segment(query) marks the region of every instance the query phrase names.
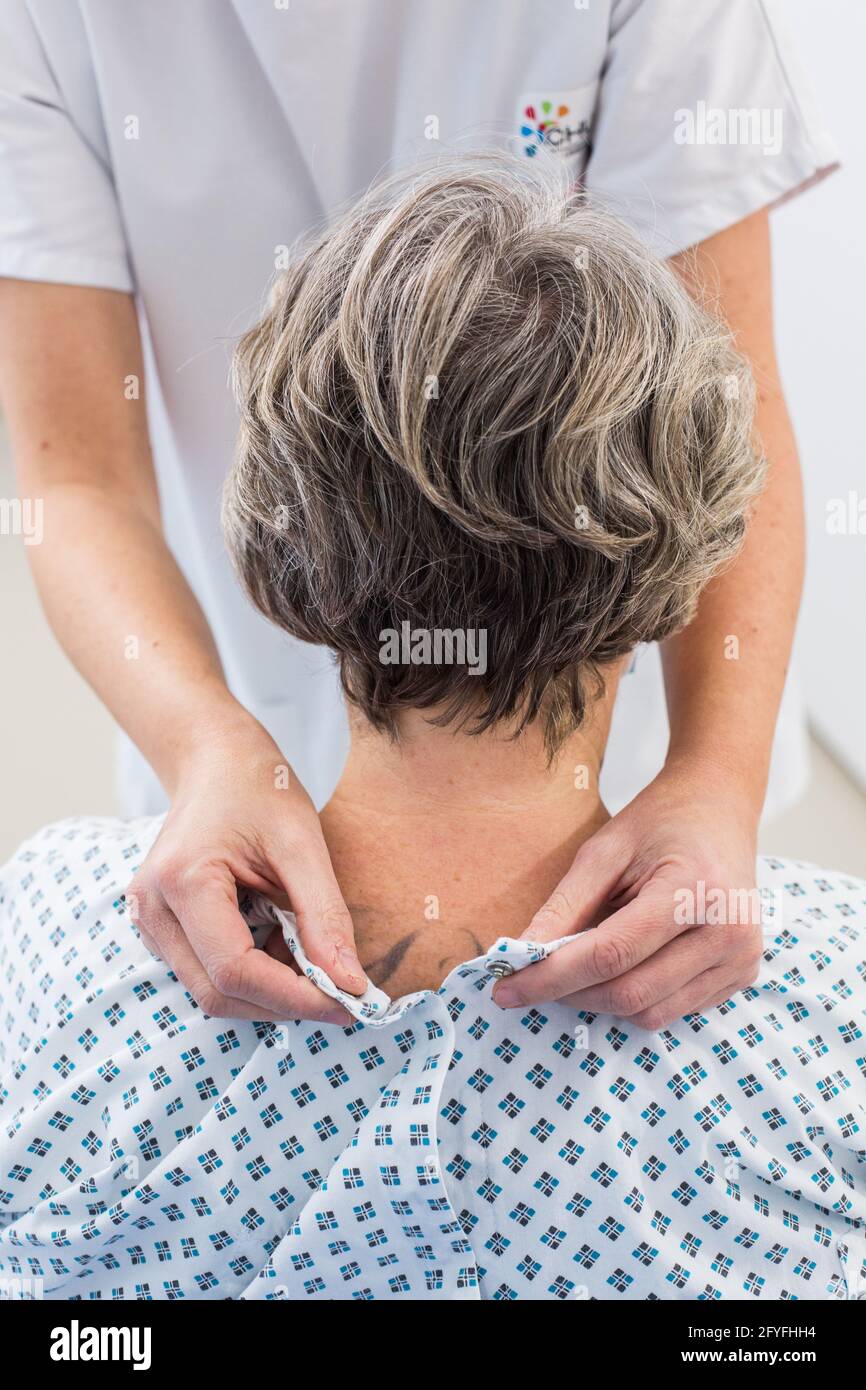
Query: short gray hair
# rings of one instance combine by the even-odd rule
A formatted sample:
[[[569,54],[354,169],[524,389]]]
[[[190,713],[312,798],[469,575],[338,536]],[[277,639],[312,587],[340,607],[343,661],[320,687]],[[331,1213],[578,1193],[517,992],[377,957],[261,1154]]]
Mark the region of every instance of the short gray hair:
[[[479,732],[507,719],[519,729],[540,718],[550,756],[581,720],[602,668],[642,643],[665,638],[692,619],[701,588],[737,553],[764,468],[752,444],[753,385],[727,331],[697,306],[669,267],[655,258],[623,225],[566,185],[556,163],[484,154],[443,157],[382,184],[303,248],[277,283],[265,318],[243,337],[236,354],[235,383],[241,414],[240,448],[225,490],[226,537],[243,584],[260,610],[288,632],[336,652],[345,693],[377,728],[396,734],[400,708],[436,709],[436,720]],[[489,664],[482,675],[459,665],[382,664],[382,633],[408,622],[413,628],[486,631]]]

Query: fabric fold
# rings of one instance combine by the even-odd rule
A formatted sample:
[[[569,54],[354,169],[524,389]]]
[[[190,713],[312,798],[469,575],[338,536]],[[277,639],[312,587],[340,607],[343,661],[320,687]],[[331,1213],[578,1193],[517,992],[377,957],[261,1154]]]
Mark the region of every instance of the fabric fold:
[[[411,993],[394,1000],[370,981],[363,995],[357,996],[340,989],[322,968],[310,961],[303,948],[294,913],[280,908],[263,895],[254,893],[242,906],[251,925],[273,924],[281,927],[285,943],[303,974],[325,994],[343,1005],[352,1017],[368,1026],[379,1027],[392,1024],[404,1016],[408,1011],[435,994],[441,993],[444,985],[437,991],[425,990]],[[571,935],[549,943],[536,943],[518,938],[500,937],[481,955],[466,961],[453,972],[462,976],[472,973],[492,973],[490,966],[505,964],[515,973],[545,958],[575,939]]]

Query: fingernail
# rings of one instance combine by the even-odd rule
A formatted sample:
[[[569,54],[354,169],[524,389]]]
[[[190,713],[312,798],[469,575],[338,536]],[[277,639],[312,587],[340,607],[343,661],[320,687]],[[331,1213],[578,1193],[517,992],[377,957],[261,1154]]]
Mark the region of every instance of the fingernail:
[[[512,1007],[521,1003],[520,996],[516,986],[510,982],[498,984],[493,991],[493,999],[496,1004],[503,1008]]]
[[[357,956],[352,951],[347,948],[338,948],[337,955],[339,961],[355,982],[362,986],[366,986],[366,978]]]

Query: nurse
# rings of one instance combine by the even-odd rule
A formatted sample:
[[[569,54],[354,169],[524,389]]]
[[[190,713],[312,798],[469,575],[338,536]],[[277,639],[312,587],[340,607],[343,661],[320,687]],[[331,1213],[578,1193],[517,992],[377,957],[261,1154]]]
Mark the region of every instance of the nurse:
[[[719,932],[685,932],[651,890],[661,865],[677,864],[684,880],[742,892],[754,886],[755,845],[802,578],[802,511],[799,469],[773,347],[768,209],[835,167],[770,0],[437,0],[147,0],[6,0],[0,27],[0,387],[24,497],[44,500],[44,540],[28,550],[45,608],[62,645],[126,731],[120,782],[127,816],[171,809],[139,879],[136,917],[182,981],[227,1016],[302,1015],[307,1007],[291,969],[252,946],[236,903],[236,882],[290,897],[308,955],[350,992],[363,988],[349,914],[328,859],[316,814],[337,779],[347,742],[334,672],[325,653],[277,634],[245,605],[219,541],[219,502],[237,427],[226,375],[233,342],[262,310],[262,287],[286,261],[291,244],[383,173],[445,144],[509,141],[523,159],[545,151],[675,264],[694,294],[712,299],[752,361],[760,392],[758,425],[771,477],[738,563],[708,591],[695,621],[662,652],[669,742],[655,652],[646,653],[622,688],[602,790],[617,816],[588,842],[529,930],[548,938],[582,928],[601,911],[643,898],[640,931],[654,946],[649,962],[631,970],[631,930],[615,910],[602,925],[609,975],[666,996],[672,1017],[701,1007],[738,942]],[[800,776],[800,728],[784,705],[770,794],[783,798]]]

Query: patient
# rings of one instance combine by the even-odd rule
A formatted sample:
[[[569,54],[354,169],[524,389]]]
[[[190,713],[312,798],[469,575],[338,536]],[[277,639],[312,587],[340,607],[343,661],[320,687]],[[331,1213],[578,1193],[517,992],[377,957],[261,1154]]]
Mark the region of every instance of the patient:
[[[342,1024],[211,1019],[138,938],[122,897],[161,822],[69,821],[28,842],[0,875],[0,1016],[3,1044],[0,1270],[57,1298],[736,1298],[846,1298],[866,1288],[866,931],[866,884],[777,859],[758,865],[767,905],[760,972],[744,931],[741,991],[655,1035],[612,1015],[555,1003],[500,1009],[492,987],[573,942],[539,944],[516,938],[606,816],[597,785],[617,682],[636,648],[688,623],[703,587],[736,552],[763,473],[751,444],[751,383],[726,336],[621,226],[565,191],[551,171],[483,156],[438,162],[373,193],[300,255],[237,356],[242,441],[225,502],[226,534],[242,580],[260,610],[290,633],[335,651],[350,711],[353,746],[322,823],[371,986],[360,999],[340,991],[303,953],[288,905],[240,894],[255,941],[306,972],[334,1002]]]

